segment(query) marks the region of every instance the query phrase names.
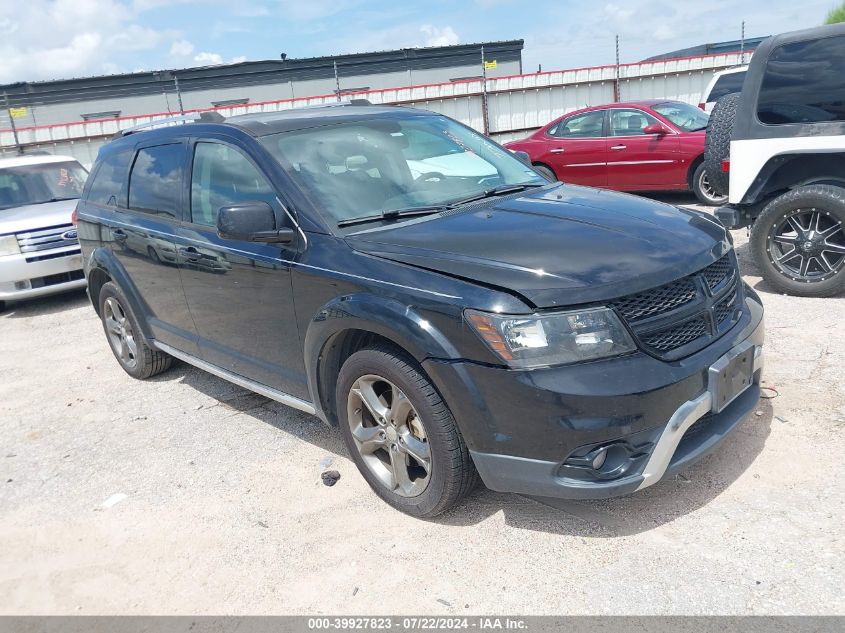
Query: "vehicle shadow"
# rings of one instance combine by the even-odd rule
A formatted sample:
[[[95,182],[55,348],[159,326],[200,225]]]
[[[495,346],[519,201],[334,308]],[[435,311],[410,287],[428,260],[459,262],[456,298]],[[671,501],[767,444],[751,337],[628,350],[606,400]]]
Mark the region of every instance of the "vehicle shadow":
[[[764,448],[773,416],[769,400],[761,400],[756,409],[728,439],[710,455],[672,479],[629,496],[597,501],[572,501],[498,493],[479,485],[459,507],[432,520],[440,524],[459,527],[473,526],[502,511],[506,524],[517,528],[585,538],[615,538],[644,532],[673,521],[706,505],[721,494],[745,472]],[[350,458],[339,431],[326,425],[316,418],[234,385],[183,363],[178,363],[170,370],[150,380],[157,381],[180,381],[215,400],[235,413],[243,413],[316,446],[332,456]]]
[[[0,318],[31,318],[37,316],[54,314],[86,305],[89,301],[85,289],[82,288],[54,295],[7,303],[4,310],[0,314]]]

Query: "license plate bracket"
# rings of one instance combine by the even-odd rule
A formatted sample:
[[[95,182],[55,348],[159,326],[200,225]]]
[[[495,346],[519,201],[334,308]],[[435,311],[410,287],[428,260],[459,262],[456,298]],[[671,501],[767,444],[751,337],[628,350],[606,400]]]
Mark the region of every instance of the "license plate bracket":
[[[712,412],[717,413],[723,410],[753,383],[755,347],[751,345],[743,345],[742,347],[736,348],[722,357],[709,368],[708,386],[712,396]]]

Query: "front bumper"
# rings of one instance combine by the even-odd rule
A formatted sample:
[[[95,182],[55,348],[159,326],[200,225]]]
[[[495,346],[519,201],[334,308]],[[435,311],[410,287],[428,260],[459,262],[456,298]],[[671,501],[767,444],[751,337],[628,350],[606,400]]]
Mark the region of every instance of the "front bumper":
[[[642,353],[598,362],[526,372],[461,363],[424,363],[456,417],[483,482],[493,490],[560,498],[602,498],[633,492],[670,476],[715,448],[754,409],[759,397],[763,362],[762,347],[764,335],[762,307],[756,294],[746,286],[743,316],[733,329],[711,345],[690,357],[672,362],[661,361]],[[709,371],[735,351],[754,349],[751,385],[726,407],[712,414],[714,389]],[[620,454],[620,468],[606,476],[581,470],[571,464],[588,462],[598,449],[611,446]]]
[[[0,257],[0,300],[5,301],[27,299],[84,287],[86,283],[82,270],[81,256],[78,252],[70,255],[59,253],[55,257],[41,259],[37,261],[27,261],[25,254],[8,255]],[[50,251],[38,252],[38,256],[43,257],[51,255]]]

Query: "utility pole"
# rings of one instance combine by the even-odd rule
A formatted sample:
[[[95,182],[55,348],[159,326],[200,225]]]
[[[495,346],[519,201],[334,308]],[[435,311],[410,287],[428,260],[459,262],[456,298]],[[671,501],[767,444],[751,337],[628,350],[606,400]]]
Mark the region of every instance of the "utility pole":
[[[179,105],[180,114],[184,114],[184,109],[183,105],[181,92],[179,86],[178,77],[174,75],[174,83]]]
[[[487,90],[486,64],[484,47],[482,44],[481,49],[482,81],[482,109],[483,129],[484,135],[489,135],[488,97]]]
[[[743,20],[741,24],[741,41],[740,45],[741,55],[741,64],[745,64],[745,21]]]
[[[7,113],[9,117],[12,132],[17,152],[19,155],[23,155],[23,149],[20,144],[15,122],[11,112],[7,93],[4,90],[3,94],[4,102]]]
[[[336,83],[336,89],[337,101],[340,102],[341,100],[341,92],[338,72],[336,59],[333,63],[334,75]]]
[[[616,61],[615,69],[614,92],[614,102],[619,102],[621,97],[620,92],[620,63],[619,40],[618,33],[615,37],[615,63]]]

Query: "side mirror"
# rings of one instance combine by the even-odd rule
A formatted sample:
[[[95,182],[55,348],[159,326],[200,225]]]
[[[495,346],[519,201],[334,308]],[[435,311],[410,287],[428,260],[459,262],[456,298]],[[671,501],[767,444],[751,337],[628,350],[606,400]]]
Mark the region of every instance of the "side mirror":
[[[512,154],[519,160],[529,166],[532,166],[532,164],[530,156],[527,152],[519,150],[511,150]]]
[[[668,133],[668,131],[665,127],[658,123],[653,123],[643,128],[643,133],[647,135],[664,135]]]
[[[287,228],[277,228],[274,211],[268,203],[261,201],[254,201],[220,207],[217,218],[217,232],[220,237],[225,239],[272,243],[290,243],[295,237],[294,229]]]

